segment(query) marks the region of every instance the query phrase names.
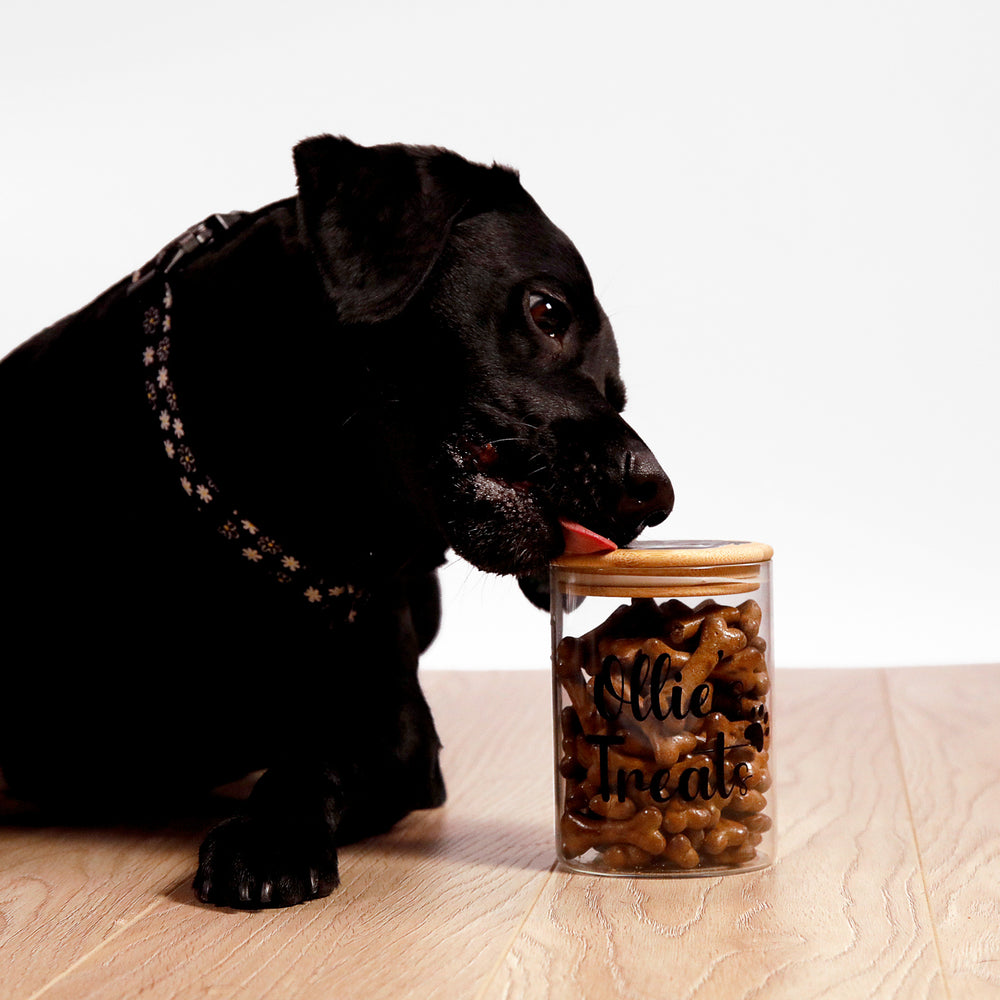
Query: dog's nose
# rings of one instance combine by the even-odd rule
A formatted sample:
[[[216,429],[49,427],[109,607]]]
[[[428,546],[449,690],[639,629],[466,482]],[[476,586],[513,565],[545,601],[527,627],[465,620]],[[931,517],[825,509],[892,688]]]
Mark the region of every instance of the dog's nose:
[[[674,506],[674,492],[671,482],[649,450],[633,450],[626,453],[624,469],[623,489],[618,506],[619,517],[628,522],[636,536],[645,528],[659,524],[666,519]]]

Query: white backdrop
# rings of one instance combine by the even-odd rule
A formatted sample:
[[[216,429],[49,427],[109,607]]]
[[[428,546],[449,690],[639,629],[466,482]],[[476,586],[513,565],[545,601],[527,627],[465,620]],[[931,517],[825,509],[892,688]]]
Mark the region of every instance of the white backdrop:
[[[2,157],[0,353],[90,299],[191,223],[214,211],[251,208],[293,192],[290,146],[305,135],[333,131],[366,143],[400,140],[451,146],[471,158],[513,164],[546,212],[579,245],[618,334],[631,401],[626,415],[659,456],[677,487],[677,509],[656,538],[732,537],[768,541],[775,547],[777,649],[780,666],[956,664],[1000,660],[997,398],[1000,281],[1000,6],[990,0],[715,3],[468,2],[263,3],[177,0],[170,4],[36,2],[5,11],[0,42]],[[506,580],[484,577],[456,559],[442,573],[446,597],[444,632],[425,660],[430,667],[528,667],[547,663],[548,624]]]

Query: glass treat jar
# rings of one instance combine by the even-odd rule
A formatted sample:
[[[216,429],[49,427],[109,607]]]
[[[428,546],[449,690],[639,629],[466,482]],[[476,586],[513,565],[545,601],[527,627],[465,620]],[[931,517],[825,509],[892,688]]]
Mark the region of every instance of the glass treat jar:
[[[772,644],[770,546],[750,542],[681,541],[654,542],[598,555],[563,556],[551,568],[557,855],[563,866],[577,872],[665,877],[712,875],[757,870],[771,865],[775,854],[773,775],[771,746]]]

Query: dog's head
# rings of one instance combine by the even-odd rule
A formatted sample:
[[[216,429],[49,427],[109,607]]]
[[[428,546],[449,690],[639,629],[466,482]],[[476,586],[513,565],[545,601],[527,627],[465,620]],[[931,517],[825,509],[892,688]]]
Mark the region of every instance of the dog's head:
[[[531,582],[544,577],[548,562],[587,530],[621,545],[668,515],[674,501],[670,482],[645,444],[619,415],[626,402],[611,325],[595,297],[589,273],[573,244],[548,220],[508,168],[479,166],[445,150],[405,146],[361,147],[326,135],[296,146],[301,228],[316,257],[342,323],[364,327],[403,411],[421,415],[409,428],[423,489],[446,542],[481,570],[518,575],[529,598],[544,605],[544,589]]]

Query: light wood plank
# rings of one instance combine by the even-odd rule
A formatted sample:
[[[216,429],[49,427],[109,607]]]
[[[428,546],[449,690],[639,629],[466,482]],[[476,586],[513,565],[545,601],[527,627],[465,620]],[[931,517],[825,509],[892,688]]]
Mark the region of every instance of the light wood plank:
[[[946,977],[953,996],[971,999],[1000,997],[1000,775],[997,746],[1000,723],[1000,665],[962,668],[890,671],[888,675],[891,701],[929,897]]]
[[[0,819],[0,998],[28,997],[101,946],[120,936],[127,928],[156,906],[190,863],[190,852],[197,851],[199,831],[176,828],[170,831],[116,828],[104,830],[3,825]]]
[[[342,887],[328,899],[293,909],[249,914],[207,908],[196,903],[188,885],[190,871],[160,905],[45,990],[44,1000],[120,998],[126,982],[129,994],[172,999],[200,995],[231,998],[359,996],[371,1000],[403,997],[473,997],[500,960],[549,873],[553,855],[551,705],[549,682],[543,673],[494,675],[428,673],[425,683],[445,745],[443,757],[450,798],[445,808],[412,815],[390,834],[342,851]]]
[[[577,998],[638,1000],[735,998],[938,998],[946,995],[937,956],[880,672],[792,672],[778,677],[775,725],[779,835],[777,864],[767,872],[700,880],[632,880],[559,874],[550,881],[483,997]]]

